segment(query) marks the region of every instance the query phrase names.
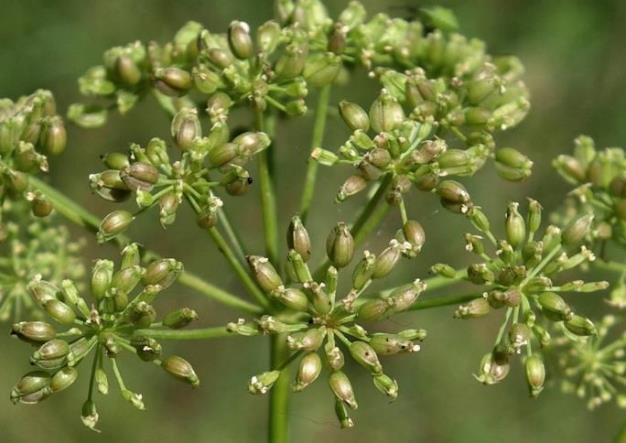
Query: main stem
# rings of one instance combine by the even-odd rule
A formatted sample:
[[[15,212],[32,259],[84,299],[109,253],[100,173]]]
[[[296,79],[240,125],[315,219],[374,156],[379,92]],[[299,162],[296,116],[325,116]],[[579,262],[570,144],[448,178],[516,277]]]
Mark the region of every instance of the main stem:
[[[320,90],[319,96],[315,113],[315,117],[310,148],[313,149],[321,146],[324,136],[330,96],[331,86],[327,85]],[[307,168],[304,187],[302,192],[300,208],[300,217],[304,224],[306,222],[314,193],[317,175],[318,165],[317,161],[309,157],[307,164]]]
[[[32,186],[46,196],[52,204],[56,211],[70,221],[82,227],[91,232],[97,232],[99,228],[100,220],[97,216],[88,211],[78,204],[63,194],[37,178],[31,175],[29,182]],[[178,282],[197,291],[210,298],[229,306],[252,313],[257,313],[262,311],[261,307],[243,300],[236,296],[207,282],[195,274],[186,271],[179,277]],[[118,237],[117,243],[120,247],[131,241],[122,237]]]
[[[270,399],[270,410],[268,428],[268,443],[288,443],[288,407],[290,387],[290,371],[288,365],[281,370],[281,374],[271,390]],[[283,333],[271,337],[270,357],[272,368],[278,368],[289,356],[289,351],[286,345],[286,339]]]
[[[270,145],[259,157],[259,165],[258,169],[262,209],[263,223],[267,257],[276,266],[278,266],[278,236],[277,209],[275,188],[275,184],[271,174],[272,166],[271,164],[273,145]],[[265,117],[262,111],[256,111],[256,124],[259,131],[267,132],[271,139],[273,136],[273,122],[267,122],[272,124],[266,124]]]
[[[274,144],[262,153],[259,159],[259,179],[265,239],[267,256],[274,265],[280,268],[278,252],[278,231],[276,198],[274,177],[272,175],[273,166],[272,164]],[[287,413],[289,393],[289,369],[285,368],[271,390],[270,399],[270,407],[268,421],[268,441],[272,443],[288,443],[288,424]],[[270,349],[271,367],[277,367],[288,355],[285,335],[271,336]],[[274,135],[274,121],[272,115],[266,119],[262,112],[256,111],[256,118],[257,130],[265,132],[273,139]]]
[[[267,257],[280,270],[278,250],[279,246],[278,237],[278,217],[275,188],[275,179],[272,175],[273,169],[274,147],[273,142],[259,157],[259,180],[265,242]],[[288,443],[288,428],[287,411],[289,392],[289,370],[285,368],[271,390],[270,399],[270,407],[268,421],[268,441],[272,443]],[[285,335],[271,336],[270,349],[271,367],[275,367],[283,361],[288,354]],[[257,110],[255,114],[257,130],[265,132],[273,141],[275,120],[273,115],[265,116],[262,111]]]

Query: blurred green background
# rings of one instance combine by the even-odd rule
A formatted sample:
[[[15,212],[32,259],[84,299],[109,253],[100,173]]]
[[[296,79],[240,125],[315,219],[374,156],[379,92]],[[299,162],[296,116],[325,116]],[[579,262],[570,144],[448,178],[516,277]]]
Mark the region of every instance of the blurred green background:
[[[430,334],[420,354],[387,360],[386,368],[400,383],[401,395],[395,403],[387,404],[362,371],[351,371],[361,406],[354,416],[357,427],[340,432],[335,420],[331,395],[323,381],[295,397],[289,412],[293,441],[305,442],[570,442],[609,441],[625,421],[624,413],[611,405],[589,414],[581,400],[560,394],[557,386],[549,386],[538,401],[529,399],[519,364],[503,385],[487,388],[474,381],[471,375],[496,334],[497,316],[474,322],[451,321],[451,308],[403,315],[386,326],[390,329],[413,326],[428,328]],[[508,200],[533,196],[551,210],[561,202],[566,187],[551,170],[550,159],[571,148],[573,138],[582,132],[595,138],[599,146],[618,145],[626,141],[626,50],[626,1],[486,0],[440,2],[456,11],[464,34],[484,39],[493,54],[516,54],[525,63],[532,100],[531,114],[519,127],[500,136],[499,146],[515,146],[535,159],[535,175],[524,184],[502,183],[488,167],[469,183],[472,197],[499,220]],[[81,425],[79,415],[88,382],[86,374],[69,390],[37,407],[12,406],[8,400],[0,403],[0,442],[44,441],[48,442],[111,441],[260,442],[265,436],[266,400],[246,393],[247,377],[268,368],[267,343],[263,338],[230,338],[186,344],[167,343],[167,350],[190,358],[203,382],[195,392],[131,357],[123,358],[122,368],[130,388],[143,392],[148,412],[136,411],[115,394],[98,401],[103,434],[95,435]],[[272,16],[271,0],[88,1],[2,0],[0,22],[0,96],[15,98],[41,87],[53,90],[62,109],[78,99],[76,79],[87,67],[99,63],[103,50],[135,39],[167,41],[186,20],[193,19],[213,30],[223,30],[235,17],[256,26]],[[90,209],[103,216],[112,206],[90,195],[86,174],[100,170],[99,154],[126,148],[129,142],[145,143],[152,136],[168,137],[169,121],[149,100],[123,119],[115,115],[106,128],[89,131],[70,127],[70,147],[64,156],[51,160],[52,182]],[[130,235],[166,255],[182,259],[189,269],[235,291],[241,291],[208,238],[195,228],[188,212],[164,235],[154,216],[133,227]],[[432,197],[413,194],[412,215],[424,224],[429,236],[422,256],[393,275],[397,283],[426,274],[428,265],[439,260],[462,266],[466,261],[462,236],[467,222],[442,211]],[[295,210],[306,156],[310,118],[284,124],[279,136],[278,186],[283,228]],[[330,199],[346,172],[326,169],[318,190],[311,219],[313,236],[321,241],[335,220],[350,219],[359,201],[338,207]],[[198,325],[219,325],[236,318],[237,314],[178,286],[162,304],[164,309],[185,303],[201,312]],[[227,204],[251,251],[261,252],[259,211],[253,193],[246,198],[230,199]],[[7,395],[14,381],[28,368],[26,349],[16,341],[1,337],[0,391]],[[354,100],[369,98],[375,93],[366,80],[357,80],[346,89],[334,91],[335,103],[342,92]],[[389,7],[427,4],[408,0],[363,1],[370,13],[388,11]],[[331,122],[324,144],[335,148],[347,134],[339,122]],[[91,238],[86,253],[86,261],[116,253],[109,246],[97,247]],[[595,296],[585,312],[600,316],[603,303]],[[347,1],[328,1],[331,12],[337,14]],[[382,228],[371,244],[381,244],[391,230]]]

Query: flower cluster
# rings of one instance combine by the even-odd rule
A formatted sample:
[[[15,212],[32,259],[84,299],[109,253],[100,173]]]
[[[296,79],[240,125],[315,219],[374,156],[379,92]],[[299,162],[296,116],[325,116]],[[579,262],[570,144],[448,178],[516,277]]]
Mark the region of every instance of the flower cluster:
[[[52,93],[46,90],[38,90],[32,94],[22,97],[15,102],[7,98],[0,99],[0,182],[2,190],[0,194],[2,199],[14,199],[24,197],[31,201],[33,213],[38,216],[45,217],[52,211],[52,207],[41,193],[29,191],[28,175],[39,171],[48,172],[48,162],[46,154],[57,155],[64,151],[67,138],[66,130],[62,119],[56,113],[56,105]]]
[[[586,398],[589,409],[593,409],[614,399],[621,408],[626,407],[626,393],[623,389],[626,385],[626,364],[623,359],[626,354],[626,335],[621,327],[616,331],[617,326],[624,326],[617,317],[608,314],[598,324],[597,335],[590,337],[581,337],[571,334],[568,330],[562,329],[560,335],[553,340],[554,349],[560,351],[557,355],[559,370],[566,377],[561,383],[562,390],[567,393],[572,393],[581,398]]]
[[[342,428],[353,425],[346,408],[357,409],[357,403],[351,383],[344,371],[344,354],[339,345],[343,346],[355,362],[370,372],[376,388],[393,400],[398,396],[398,383],[384,372],[378,357],[420,350],[419,345],[413,342],[423,340],[427,333],[420,329],[410,329],[395,333],[370,333],[359,324],[393,315],[408,310],[427,286],[419,280],[394,290],[384,296],[363,301],[360,297],[373,281],[382,279],[389,275],[403,255],[410,257],[420,250],[424,240],[422,228],[414,221],[409,222],[409,226],[401,238],[391,240],[388,247],[376,255],[367,250],[353,269],[350,288],[342,298],[338,293],[339,273],[353,261],[355,250],[354,241],[345,223],[338,223],[328,237],[326,245],[327,256],[332,264],[325,271],[322,278],[317,278],[311,272],[307,263],[311,255],[311,243],[308,233],[298,217],[294,217],[290,225],[287,238],[290,249],[288,256],[288,281],[283,280],[272,263],[266,257],[248,256],[248,262],[258,284],[276,305],[275,314],[262,316],[252,321],[241,319],[226,326],[229,331],[246,336],[265,334],[286,334],[286,343],[292,354],[282,365],[250,378],[249,389],[252,394],[266,394],[281,375],[281,371],[295,359],[300,358],[293,390],[299,392],[314,382],[321,374],[324,359],[329,369],[328,383],[336,399],[336,412]]]
[[[590,234],[598,241],[612,240],[626,248],[626,155],[622,148],[609,148],[599,151],[595,148],[593,140],[586,136],[580,136],[575,141],[575,147],[573,155],[560,155],[553,162],[554,166],[561,176],[571,184],[577,187],[569,193],[579,204],[575,211],[593,214],[595,219],[595,228]]]
[[[129,351],[194,387],[200,382],[191,364],[179,356],[165,356],[158,338],[211,338],[229,334],[272,336],[272,368],[251,378],[247,387],[252,394],[265,394],[278,384],[275,395],[283,395],[289,365],[297,366],[292,390],[299,392],[318,380],[325,366],[340,426],[354,426],[348,411],[359,406],[345,364],[348,356],[370,374],[375,388],[392,400],[398,396],[398,383],[384,371],[380,357],[418,351],[426,331],[370,332],[370,324],[416,308],[455,305],[454,318],[477,318],[501,309],[504,318],[492,348],[482,359],[476,379],[491,386],[506,378],[516,355],[521,357],[531,396],[540,395],[546,378],[545,350],[568,347],[559,359],[566,376],[576,381],[564,386],[589,399],[592,408],[615,397],[624,406],[626,398],[617,388],[625,383],[624,336],[605,346],[614,318],[609,316],[597,325],[573,310],[562,294],[607,289],[608,282],[571,279],[568,272],[587,268],[599,256],[604,267],[621,273],[621,281],[611,290],[610,304],[626,307],[626,265],[604,260],[607,242],[626,247],[626,158],[621,148],[596,150],[590,137],[577,138],[574,156],[559,156],[553,165],[574,186],[573,202],[543,231],[541,204],[530,198],[526,217],[515,202],[509,204],[504,219],[504,239],[497,239],[485,214],[458,180],[473,176],[491,160],[501,178],[517,182],[530,177],[533,161],[514,148],[496,146],[496,133],[516,126],[529,112],[529,94],[521,78],[524,69],[518,58],[489,56],[483,42],[456,34],[456,18],[445,8],[421,8],[419,18],[407,20],[379,14],[369,18],[362,4],[354,0],[333,20],[320,0],[276,0],[276,17],[252,31],[247,23],[233,20],[225,34],[215,33],[188,21],[167,44],[136,42],[105,51],[101,65],[92,67],[79,80],[79,90],[90,102],[71,105],[67,116],[79,126],[91,128],[105,124],[111,108],[125,115],[142,98],[152,94],[171,118],[171,143],[158,139],[101,157],[106,169],[89,176],[91,190],[106,201],[121,203],[133,197],[138,209],[112,211],[98,224],[98,241],[129,242],[120,236],[140,214],[157,207],[162,226],[172,225],[185,199],[256,303],[250,303],[193,275],[181,277],[188,285],[227,305],[257,316],[201,331],[172,331],[189,325],[198,315],[187,307],[168,313],[158,322],[154,302],[182,273],[182,264],[174,259],[142,260],[136,243],[125,246],[119,267],[109,260],[97,260],[91,272],[89,303],[82,295],[82,266],[76,256],[80,244],[69,241],[67,232],[42,221],[31,223],[16,196],[25,196],[35,216],[46,216],[53,210],[39,181],[38,192],[28,187],[29,174],[48,168],[45,153],[58,154],[65,148],[66,132],[49,91],[38,91],[15,102],[0,100],[1,239],[9,252],[0,261],[0,320],[16,316],[11,334],[36,348],[29,361],[38,368],[24,375],[10,392],[13,403],[36,404],[75,383],[79,364],[91,355],[90,387],[81,413],[84,424],[94,430],[99,419],[94,394],[109,392],[109,366],[123,398],[143,410],[143,396],[127,388],[118,366],[120,352]],[[371,285],[388,277],[402,259],[416,257],[426,240],[420,223],[408,219],[405,199],[413,187],[436,195],[445,209],[467,217],[479,233],[466,235],[466,248],[478,260],[461,271],[441,262],[432,267],[436,282],[474,284],[476,291],[417,302],[428,285],[419,278],[408,284],[367,294]],[[309,91],[320,88],[300,215],[293,217],[288,229],[286,263],[280,263],[272,153],[275,116],[298,117],[307,114]],[[326,239],[326,261],[317,269],[311,269],[311,240],[304,226],[316,181],[317,163],[327,166],[349,165],[351,172],[335,197],[339,202],[371,188],[376,191],[354,224],[338,223]],[[224,213],[220,195],[243,196],[253,183],[248,161],[258,160],[266,256],[244,255],[245,247]],[[338,99],[338,113],[350,132],[337,150],[322,148],[332,84],[341,84],[359,67],[369,75],[376,95],[366,106]],[[355,261],[356,247],[385,217],[389,205],[398,207],[403,226],[378,254],[367,250]],[[93,228],[99,221],[52,191],[47,194],[61,214]],[[233,110],[246,106],[257,130],[231,131]],[[22,322],[23,309],[41,307]],[[215,227],[222,222],[227,239]]]
[[[219,187],[223,187],[229,195],[241,195],[247,192],[252,180],[245,166],[248,160],[269,146],[270,141],[266,134],[261,132],[243,132],[230,141],[230,133],[226,124],[215,124],[204,138],[196,110],[185,108],[176,114],[172,122],[172,136],[177,146],[182,152],[180,159],[175,161],[170,160],[166,143],[162,140],[154,138],[143,148],[136,144],[131,145],[129,154],[115,152],[103,156],[103,161],[109,169],[90,176],[91,187],[98,195],[106,200],[117,202],[124,201],[134,193],[140,213],[158,205],[161,225],[166,226],[174,222],[178,208],[184,199],[188,201],[198,215],[198,224],[207,229],[216,225],[218,212],[223,202],[212,192]],[[109,240],[124,231],[137,215],[125,210],[116,210],[107,215],[100,226],[99,239],[103,241]]]
[[[69,118],[83,127],[98,127],[106,122],[108,108],[115,107],[122,113],[127,113],[141,97],[152,91],[163,106],[172,113],[183,108],[198,109],[197,96],[211,97],[211,101],[228,102],[226,109],[237,102],[251,103],[257,110],[264,110],[268,104],[290,115],[302,115],[307,109],[304,100],[308,92],[307,81],[313,84],[333,81],[339,72],[340,60],[335,56],[322,58],[314,62],[309,50],[309,44],[307,32],[299,27],[283,28],[275,21],[270,21],[259,27],[254,43],[247,23],[236,21],[231,24],[227,35],[211,33],[196,22],[189,22],[177,33],[172,42],[162,46],[152,41],[147,45],[137,42],[108,50],[104,55],[104,64],[90,68],[78,82],[83,95],[100,98],[105,104],[74,104],[69,111]],[[226,116],[214,112],[210,102],[207,111],[216,120],[223,121]]]
[[[1,227],[0,262],[0,321],[17,320],[30,315],[37,315],[38,311],[27,291],[28,284],[37,275],[56,284],[60,284],[63,279],[79,279],[84,276],[85,269],[79,254],[83,246],[83,241],[71,241],[67,228],[52,224],[48,218],[32,220],[27,207],[21,202],[13,202],[5,201],[2,208],[3,222]]]
[[[247,104],[257,112],[264,112],[269,107],[291,116],[305,114],[307,107],[305,100],[310,87],[318,88],[341,81],[347,68],[362,66],[384,87],[367,114],[358,104],[342,101],[339,105],[340,113],[352,132],[348,141],[336,153],[316,147],[311,157],[324,165],[349,164],[357,169],[339,189],[338,200],[342,200],[365,189],[370,182],[384,181],[389,202],[404,208],[403,195],[415,185],[425,191],[438,190],[443,177],[472,175],[494,156],[499,174],[510,180],[522,180],[531,174],[532,161],[513,148],[495,149],[494,132],[514,126],[524,118],[529,108],[527,89],[520,79],[523,69],[521,63],[514,57],[493,57],[486,53],[484,43],[447,32],[452,27],[448,12],[436,9],[422,11],[424,22],[395,19],[381,13],[368,20],[364,7],[358,1],[351,2],[333,22],[320,0],[277,2],[277,19],[266,22],[253,33],[245,22],[232,21],[226,34],[213,33],[194,22],[188,22],[167,45],[134,43],[105,52],[103,65],[92,68],[79,82],[82,93],[106,98],[124,112],[149,90],[154,91],[163,107],[174,116],[172,135],[180,148],[204,152],[212,150],[219,163],[240,154],[229,141],[227,122],[231,107]],[[106,120],[106,106],[96,109],[89,105],[74,105],[69,117],[83,126],[97,126]],[[251,179],[246,169],[228,168],[226,179],[235,193],[245,192]],[[115,174],[107,174],[104,181],[95,175],[93,184],[111,195],[107,188],[121,183]],[[174,211],[184,191],[178,190],[165,198],[166,213]],[[201,138],[200,119],[206,111],[211,125],[209,136]],[[214,208],[220,202],[203,192],[200,203]],[[153,198],[147,197],[140,205],[153,205]],[[112,197],[128,194],[123,189]],[[161,220],[173,219],[167,213]],[[126,212],[123,220],[131,220]]]
[[[501,128],[511,127],[523,118],[528,109],[527,90],[518,79],[523,70],[519,61],[511,57],[494,58],[486,53],[484,42],[468,39],[458,34],[444,32],[449,28],[440,10],[427,10],[424,18],[433,29],[416,20],[393,19],[380,13],[368,21],[362,4],[353,0],[333,22],[320,0],[306,1],[280,1],[277,5],[277,19],[262,24],[253,35],[247,22],[232,21],[226,34],[213,33],[192,21],[180,28],[172,42],[165,44],[135,42],[123,47],[115,47],[105,52],[102,64],[89,69],[79,81],[80,92],[84,95],[103,99],[107,104],[77,104],[70,107],[69,117],[81,126],[92,127],[104,124],[108,107],[116,107],[124,114],[151,89],[170,111],[185,106],[197,106],[197,96],[225,95],[235,103],[251,103],[256,110],[263,110],[270,106],[289,115],[302,115],[307,109],[305,101],[309,87],[320,87],[343,79],[343,69],[357,64],[397,85],[405,70],[419,67],[420,91],[431,91],[427,98],[413,86],[415,97],[423,105],[418,113],[424,117],[455,112],[454,122],[465,119],[464,111],[470,112],[470,126],[475,119],[484,120],[474,130],[486,125]],[[184,97],[174,100],[168,97]]]
[[[338,154],[319,148],[313,149],[312,158],[324,165],[347,164],[356,168],[356,172],[343,183],[335,199],[341,201],[366,189],[371,182],[384,184],[388,203],[404,207],[403,195],[411,190],[414,185],[419,190],[436,193],[441,197],[443,206],[455,212],[466,213],[471,206],[470,196],[463,186],[448,177],[472,175],[480,169],[491,155],[495,145],[490,135],[488,140],[481,135],[476,143],[466,148],[449,148],[446,140],[435,135],[431,136],[435,125],[431,122],[407,118],[403,106],[387,89],[383,89],[380,95],[372,104],[368,112],[355,103],[343,101],[339,104],[340,113],[347,124],[354,131],[348,142],[339,148]],[[503,148],[496,151],[495,156],[497,166],[502,175],[512,180],[521,180],[530,174],[532,163],[525,155],[512,148]],[[375,135],[367,135],[371,127]]]
[[[584,245],[580,246],[590,229],[592,218],[584,216],[574,221],[563,231],[552,225],[547,227],[542,236],[537,235],[541,225],[542,209],[538,202],[530,199],[527,217],[523,217],[518,211],[519,204],[515,202],[509,204],[505,217],[506,239],[497,240],[491,230],[489,221],[478,207],[473,207],[468,216],[482,235],[466,234],[466,248],[482,261],[469,265],[464,278],[473,284],[481,287],[481,291],[470,301],[459,306],[454,313],[455,318],[467,319],[485,316],[492,310],[505,309],[505,318],[495,342],[493,350],[484,357],[476,378],[484,384],[494,384],[503,380],[509,372],[510,358],[526,349],[525,368],[531,394],[537,396],[542,389],[545,376],[545,368],[540,354],[534,344],[544,348],[550,341],[550,335],[541,321],[541,317],[551,322],[561,323],[572,334],[582,336],[596,335],[596,328],[592,321],[575,313],[572,308],[559,294],[570,292],[591,292],[608,288],[608,282],[586,282],[579,280],[556,282],[566,272],[596,258]],[[433,271],[445,277],[454,278],[454,269],[445,264],[433,265]],[[488,255],[485,240],[491,243],[495,250],[495,255]]]
[[[194,57],[192,49],[198,34],[202,28],[199,23],[189,22],[179,30],[172,41],[162,46],[153,41],[146,44],[137,41],[124,46],[111,48],[104,53],[102,64],[90,68],[78,81],[80,93],[90,99],[90,103],[74,103],[68,110],[68,118],[78,125],[87,128],[99,127],[106,123],[109,109],[117,109],[122,115],[131,110],[139,100],[152,91],[158,100],[172,112],[179,106],[195,107],[195,103],[190,100],[169,100],[167,95],[182,96],[190,89],[192,83],[190,74],[182,68],[189,68]],[[158,91],[165,91],[166,95]]]
[[[317,147],[312,154],[313,159],[325,165],[346,164],[357,169],[340,188],[337,198],[342,200],[365,189],[369,183],[385,180],[389,187],[388,198],[390,203],[397,204],[413,184],[420,190],[434,191],[443,177],[471,176],[481,168],[489,158],[494,158],[498,173],[507,180],[518,181],[526,178],[531,174],[532,161],[513,148],[496,149],[494,133],[517,125],[525,116],[529,108],[527,88],[519,78],[523,72],[522,64],[513,57],[493,58],[486,53],[482,41],[469,41],[457,34],[446,34],[439,31],[427,32],[419,21],[409,22],[379,14],[368,23],[363,20],[354,1],[349,8],[353,15],[361,17],[359,25],[346,33],[346,52],[363,63],[384,87],[367,111],[357,104],[345,100],[339,103],[339,112],[352,134],[336,152]]]
[[[36,348],[30,359],[31,364],[39,368],[24,375],[10,392],[13,403],[35,404],[71,386],[78,377],[78,365],[91,353],[93,357],[88,397],[83,407],[82,418],[85,425],[93,429],[99,419],[93,395],[95,387],[102,394],[108,393],[108,380],[104,363],[109,360],[122,397],[140,409],[144,408],[141,394],[133,392],[126,387],[118,366],[118,356],[124,350],[134,353],[143,361],[154,363],[178,379],[196,387],[200,382],[192,367],[187,361],[177,356],[162,356],[162,346],[149,335],[155,327],[182,328],[198,317],[193,310],[186,308],[171,312],[158,323],[153,303],[161,291],[167,289],[182,271],[182,264],[172,259],[159,259],[141,267],[138,244],[130,244],[123,250],[120,267],[116,270],[112,261],[100,260],[95,263],[91,277],[91,305],[81,296],[76,284],[68,278],[57,284],[35,277],[27,287],[32,299],[52,321],[66,330],[58,332],[55,325],[42,321],[22,321],[13,325],[11,334]]]

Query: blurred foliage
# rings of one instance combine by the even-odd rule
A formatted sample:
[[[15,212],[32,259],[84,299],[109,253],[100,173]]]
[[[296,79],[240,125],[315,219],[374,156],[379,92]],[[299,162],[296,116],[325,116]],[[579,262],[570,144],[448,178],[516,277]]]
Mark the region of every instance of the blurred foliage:
[[[570,149],[573,138],[582,132],[593,136],[599,146],[623,145],[626,140],[626,90],[624,86],[626,26],[626,3],[622,0],[573,1],[509,0],[448,1],[440,3],[455,10],[464,34],[485,40],[493,54],[515,54],[525,63],[533,108],[524,123],[498,139],[500,146],[514,146],[535,160],[535,174],[522,185],[501,182],[492,171],[482,171],[470,192],[490,216],[502,216],[507,201],[533,196],[551,210],[561,203],[566,187],[549,166],[551,158]],[[397,442],[500,442],[609,441],[623,424],[623,412],[608,406],[589,414],[583,402],[562,395],[556,386],[548,386],[538,401],[529,399],[524,385],[514,376],[504,384],[489,388],[472,380],[482,353],[489,348],[496,324],[488,321],[469,323],[451,320],[452,308],[407,314],[395,322],[396,328],[418,325],[429,330],[429,338],[410,364],[389,361],[388,371],[403,381],[401,397],[389,407],[367,398],[379,395],[364,376],[354,382],[364,406],[354,416],[359,427],[341,432],[326,401],[330,393],[323,382],[294,397],[290,417],[294,441]],[[86,379],[39,408],[13,407],[8,400],[0,403],[1,440],[7,442],[38,441],[55,442],[172,440],[226,442],[255,442],[265,431],[266,400],[247,394],[247,377],[267,367],[267,342],[263,339],[245,340],[237,338],[170,345],[191,358],[203,382],[198,391],[184,390],[174,381],[143,376],[140,364],[128,366],[128,382],[145,392],[147,413],[116,406],[120,400],[114,396],[101,402],[103,435],[96,436],[81,425],[77,408],[86,393]],[[236,18],[257,26],[272,15],[272,1],[162,0],[142,1],[108,0],[86,1],[3,0],[0,22],[0,96],[17,97],[40,87],[53,90],[62,109],[79,98],[75,79],[88,67],[98,62],[104,49],[135,40],[167,40],[188,19],[198,20],[212,30],[225,31],[229,22]],[[99,154],[156,136],[167,137],[169,126],[166,116],[148,99],[124,118],[115,116],[106,128],[90,131],[69,127],[69,151],[51,162],[52,182],[90,209],[103,216],[111,208],[90,194],[86,175],[100,169]],[[179,222],[164,236],[158,223],[148,218],[129,233],[164,254],[184,260],[188,268],[222,285],[241,291],[208,238]],[[420,202],[411,206],[429,235],[422,256],[395,276],[399,282],[427,274],[427,265],[440,260],[462,266],[463,232],[469,228],[464,220],[442,213],[434,199],[419,195]],[[295,211],[301,178],[292,171],[304,171],[310,119],[298,119],[283,126],[278,137],[279,160],[277,177],[283,229]],[[325,169],[311,216],[313,238],[323,235],[334,221],[351,216],[355,201],[337,207],[330,198],[344,179],[343,172]],[[253,195],[232,202],[232,213],[251,251],[260,251],[260,214]],[[7,392],[24,369],[23,348],[7,337],[1,339],[4,360],[0,372],[0,392]],[[200,313],[202,325],[218,325],[234,319],[237,314],[180,289],[171,292]],[[380,11],[409,16],[414,8],[427,3],[408,0],[363,0],[369,14]],[[333,91],[356,101],[370,100],[375,92],[368,90],[366,78],[357,78],[345,89]],[[335,146],[346,136],[340,122],[331,122],[324,144]],[[108,246],[97,247],[91,237],[86,256],[88,260],[116,252]],[[605,305],[594,299],[582,308],[598,319]],[[347,1],[328,1],[331,12],[338,13]]]

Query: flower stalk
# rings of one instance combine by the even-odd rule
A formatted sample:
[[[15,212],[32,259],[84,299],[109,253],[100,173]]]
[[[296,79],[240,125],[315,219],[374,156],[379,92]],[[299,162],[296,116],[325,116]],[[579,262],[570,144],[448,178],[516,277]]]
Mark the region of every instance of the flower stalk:
[[[331,91],[331,85],[329,84],[320,88],[315,114],[311,142],[311,150],[321,146],[324,137]],[[307,160],[307,166],[303,190],[301,194],[300,209],[300,216],[303,222],[306,223],[313,198],[316,184],[318,168],[318,162],[309,157]]]

